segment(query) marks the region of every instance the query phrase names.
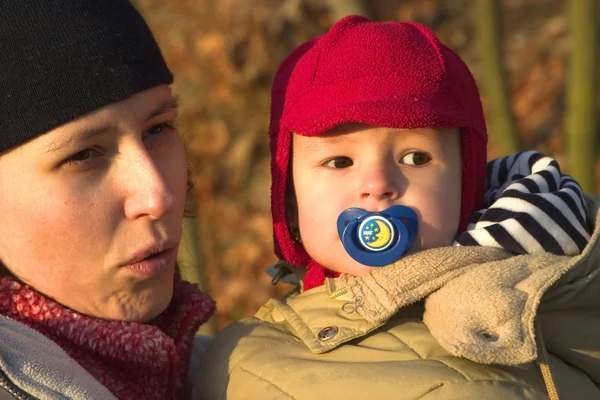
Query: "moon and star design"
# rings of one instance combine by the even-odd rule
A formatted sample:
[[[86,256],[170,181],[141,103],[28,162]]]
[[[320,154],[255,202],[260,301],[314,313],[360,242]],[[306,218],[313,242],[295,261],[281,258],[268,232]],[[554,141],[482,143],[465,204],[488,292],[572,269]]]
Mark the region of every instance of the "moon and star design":
[[[362,245],[367,249],[373,251],[382,251],[388,248],[393,243],[395,235],[394,228],[390,221],[383,217],[378,215],[367,217],[362,223],[361,223],[358,230],[359,240]]]

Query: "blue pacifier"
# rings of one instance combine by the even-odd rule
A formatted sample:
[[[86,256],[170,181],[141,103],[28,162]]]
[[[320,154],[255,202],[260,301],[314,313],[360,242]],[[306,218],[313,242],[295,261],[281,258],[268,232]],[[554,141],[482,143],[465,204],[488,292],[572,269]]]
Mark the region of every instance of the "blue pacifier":
[[[345,249],[352,258],[362,264],[369,266],[385,266],[401,258],[414,242],[418,228],[418,219],[416,213],[411,209],[405,206],[396,205],[380,212],[371,212],[358,208],[350,208],[341,213],[337,221],[337,227],[339,236]]]

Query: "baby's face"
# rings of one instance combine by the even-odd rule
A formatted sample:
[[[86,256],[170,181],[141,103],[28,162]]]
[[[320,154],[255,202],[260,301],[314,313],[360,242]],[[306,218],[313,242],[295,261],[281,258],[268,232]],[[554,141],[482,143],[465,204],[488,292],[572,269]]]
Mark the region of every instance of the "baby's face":
[[[291,223],[299,228],[302,243],[309,255],[317,262],[334,271],[360,276],[373,269],[354,261],[346,252],[337,233],[336,222],[341,212],[352,206],[374,212],[384,210],[393,205],[403,205],[411,208],[418,214],[419,228],[415,242],[409,252],[450,245],[458,229],[461,204],[461,148],[460,135],[457,129],[441,130],[428,128],[416,129],[399,129],[383,128],[360,124],[348,124],[336,128],[319,137],[306,137],[294,134],[292,170],[297,209],[292,212]]]

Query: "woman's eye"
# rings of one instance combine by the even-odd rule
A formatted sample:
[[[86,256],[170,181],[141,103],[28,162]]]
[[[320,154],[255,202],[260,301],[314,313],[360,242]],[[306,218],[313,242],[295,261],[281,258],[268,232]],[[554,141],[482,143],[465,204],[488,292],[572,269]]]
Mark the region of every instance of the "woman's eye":
[[[340,169],[349,167],[353,165],[353,161],[350,158],[346,157],[336,157],[334,158],[329,160],[322,165],[324,165],[331,168]]]
[[[409,165],[419,166],[424,165],[431,161],[431,157],[425,152],[421,152],[415,151],[417,152],[411,152],[404,155],[401,160],[401,163]]]
[[[173,129],[173,125],[171,123],[165,122],[153,126],[145,131],[143,134],[144,137],[154,136],[158,136],[162,134],[167,130],[169,129]]]
[[[99,154],[98,151],[96,151],[92,149],[86,149],[84,150],[79,152],[70,157],[65,160],[65,164],[77,164],[84,163],[88,161]]]

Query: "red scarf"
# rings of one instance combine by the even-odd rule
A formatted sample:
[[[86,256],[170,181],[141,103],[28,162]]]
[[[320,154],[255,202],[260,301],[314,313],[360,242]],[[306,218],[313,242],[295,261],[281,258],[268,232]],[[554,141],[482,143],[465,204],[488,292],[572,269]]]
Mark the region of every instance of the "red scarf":
[[[176,278],[173,298],[166,310],[149,324],[119,321],[110,321],[83,315],[67,308],[35,291],[30,287],[8,278],[0,278],[0,314],[25,324],[52,340],[119,399],[189,399],[186,378],[194,335],[199,326],[213,314],[215,307],[213,300],[191,283]]]

